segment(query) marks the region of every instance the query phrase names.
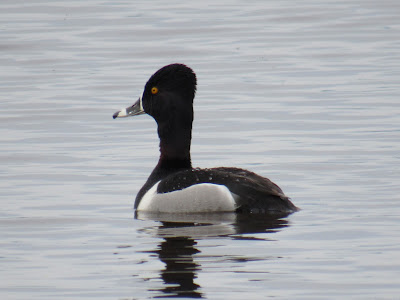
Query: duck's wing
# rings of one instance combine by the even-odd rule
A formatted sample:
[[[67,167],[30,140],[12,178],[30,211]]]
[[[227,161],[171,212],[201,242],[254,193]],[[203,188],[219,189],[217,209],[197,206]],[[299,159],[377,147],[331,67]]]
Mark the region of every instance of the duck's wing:
[[[226,186],[231,193],[235,194],[237,212],[261,213],[268,212],[295,212],[297,209],[279,187],[267,178],[263,177],[244,169],[227,167],[217,167],[219,168],[201,169],[190,169],[177,172],[166,177],[159,183],[157,193],[165,193],[183,189],[196,184],[207,183],[222,185]]]

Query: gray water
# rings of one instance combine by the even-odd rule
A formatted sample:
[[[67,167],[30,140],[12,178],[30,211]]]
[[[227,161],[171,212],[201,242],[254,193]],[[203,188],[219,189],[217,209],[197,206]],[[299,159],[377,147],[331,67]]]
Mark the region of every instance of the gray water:
[[[400,299],[400,186],[400,5],[398,1],[181,1],[0,1],[0,142],[1,209],[0,214],[0,299],[145,299],[155,297],[192,297],[210,299]],[[130,119],[112,120],[112,113],[131,104],[139,97],[147,78],[162,66],[174,62],[186,63],[198,74],[192,149],[193,164],[200,167],[236,166],[252,170],[275,181],[301,210],[283,219],[243,218],[234,215],[194,216],[135,217],[132,209],[135,195],[159,159],[155,121],[146,115]]]

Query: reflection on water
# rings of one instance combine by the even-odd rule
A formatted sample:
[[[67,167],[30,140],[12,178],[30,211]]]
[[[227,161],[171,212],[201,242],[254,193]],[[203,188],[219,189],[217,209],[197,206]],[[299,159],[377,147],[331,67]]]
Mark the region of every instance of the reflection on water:
[[[257,237],[252,237],[246,238],[242,234],[253,234],[271,232],[275,232],[280,229],[289,226],[288,221],[283,219],[284,215],[241,215],[229,213],[225,214],[200,214],[180,215],[139,213],[136,217],[140,219],[152,219],[160,221],[159,227],[151,227],[143,230],[149,233],[154,234],[162,239],[156,250],[148,251],[157,254],[160,260],[166,265],[160,272],[160,276],[164,284],[163,288],[150,290],[161,293],[155,298],[175,297],[198,298],[203,298],[204,294],[201,291],[201,287],[196,281],[198,275],[202,270],[200,261],[196,261],[196,255],[202,252],[196,248],[198,239],[216,237],[236,239],[257,239]],[[252,259],[240,259],[245,262]]]
[[[199,264],[195,263],[193,256],[201,251],[194,247],[197,243],[194,239],[187,237],[170,237],[164,239],[164,241],[160,243],[159,250],[153,251],[158,254],[159,258],[165,265],[165,269],[161,270],[160,274],[165,286],[159,291],[166,295],[196,298],[202,298],[202,294],[197,291],[200,286],[193,281],[197,278],[197,272],[201,271]],[[165,224],[162,226],[170,226]]]

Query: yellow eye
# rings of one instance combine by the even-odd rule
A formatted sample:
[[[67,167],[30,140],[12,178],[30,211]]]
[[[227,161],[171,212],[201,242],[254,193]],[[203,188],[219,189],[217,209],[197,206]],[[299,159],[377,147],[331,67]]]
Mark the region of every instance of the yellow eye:
[[[158,92],[158,88],[157,87],[153,87],[151,90],[152,95],[153,94],[157,94]]]

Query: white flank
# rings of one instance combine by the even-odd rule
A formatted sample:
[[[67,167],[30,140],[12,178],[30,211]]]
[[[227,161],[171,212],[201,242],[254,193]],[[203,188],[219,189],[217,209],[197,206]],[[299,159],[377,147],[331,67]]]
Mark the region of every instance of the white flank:
[[[145,212],[174,213],[193,213],[216,212],[231,212],[235,211],[235,196],[225,186],[207,183],[197,184],[189,187],[185,189],[163,194],[159,194],[156,192],[159,183],[157,183],[146,193],[139,204],[137,210]]]

